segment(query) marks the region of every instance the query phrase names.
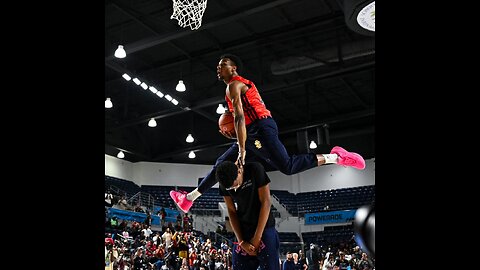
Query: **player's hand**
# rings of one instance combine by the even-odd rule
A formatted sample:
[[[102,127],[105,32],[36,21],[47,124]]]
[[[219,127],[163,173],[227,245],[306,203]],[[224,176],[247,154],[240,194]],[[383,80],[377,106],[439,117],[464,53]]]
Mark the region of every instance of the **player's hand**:
[[[235,132],[228,132],[220,130],[218,131],[224,136],[229,139],[236,139],[236,135]]]
[[[260,247],[261,239],[257,239],[253,238],[250,241],[250,243],[254,246],[256,251],[258,251]]]
[[[250,243],[246,241],[243,241],[241,244],[241,248],[251,256],[256,256],[257,254],[256,248]]]

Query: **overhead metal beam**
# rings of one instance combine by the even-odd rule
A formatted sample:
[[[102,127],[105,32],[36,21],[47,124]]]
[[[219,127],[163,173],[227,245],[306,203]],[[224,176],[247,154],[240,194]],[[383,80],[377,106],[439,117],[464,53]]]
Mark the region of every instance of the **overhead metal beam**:
[[[223,147],[228,146],[232,144],[232,142],[228,142],[230,143],[218,144],[208,144],[200,145],[196,147],[192,147],[181,149],[167,153],[163,154],[157,156],[152,159],[153,162],[157,161],[177,155],[185,153],[189,153],[191,151],[201,151],[209,149]]]
[[[286,85],[266,87],[261,91],[261,95],[264,96],[288,89],[295,86],[311,81],[315,81],[330,78],[336,76],[341,76],[350,73],[360,71],[371,68],[375,66],[375,62],[373,61],[345,68],[341,68],[337,70],[319,75],[300,80],[290,83]],[[196,111],[196,110],[224,102],[224,96],[219,96],[200,101],[197,103],[190,104],[192,106],[175,112],[166,112],[164,111],[156,113],[141,117],[123,124],[116,127],[112,127],[109,131],[127,127],[133,125],[139,124],[147,121],[151,118],[162,118],[175,115],[191,110]]]
[[[128,121],[120,125],[112,127],[106,127],[106,132],[110,132],[127,127],[135,125],[146,122],[146,120],[150,120],[150,118],[159,119],[167,117],[176,115],[185,112],[179,108],[175,108],[173,109],[169,109],[156,113],[147,115],[143,117],[141,121],[138,119]]]
[[[115,63],[106,63],[108,62],[104,63],[109,67],[113,69],[122,74],[125,73],[129,74],[133,74],[131,71]],[[169,92],[164,89],[162,89],[162,93],[167,94],[168,94],[176,99],[179,103],[179,107],[180,107],[183,109],[190,106],[189,102],[183,100],[174,94],[173,94]]]
[[[138,23],[143,27],[147,29],[153,33],[157,35],[160,34],[155,29],[146,23],[141,20],[134,14],[129,10],[128,11],[129,8],[122,6],[124,5],[119,4],[115,1],[110,1],[113,6],[135,21]]]
[[[105,143],[105,147],[107,147],[111,149],[117,149],[118,151],[122,151],[126,153],[128,153],[135,156],[140,157],[144,159],[149,160],[151,159],[151,157],[142,153],[141,153],[127,149],[123,147],[119,147],[108,143]]]
[[[264,46],[271,43],[278,43],[285,42],[289,40],[295,39],[306,34],[304,33],[294,33],[303,30],[313,28],[308,34],[311,35],[321,32],[331,31],[340,28],[347,28],[343,25],[335,26],[327,28],[320,28],[317,26],[326,24],[339,19],[344,19],[343,13],[335,13],[329,15],[311,19],[289,26],[288,29],[277,29],[261,33],[258,38],[254,39],[251,37],[232,41],[224,45],[223,51],[229,51],[241,49],[252,45],[259,46]],[[158,67],[146,70],[137,70],[137,72],[142,72],[159,71],[172,68],[174,66],[181,65],[188,62],[217,53],[218,55],[218,49],[214,48],[210,48],[197,53],[192,59],[174,59],[168,62],[160,63],[155,63]],[[109,67],[110,62],[106,57],[105,64]],[[111,81],[113,81],[120,79],[120,78]]]
[[[128,48],[129,53],[133,53],[136,52],[171,41],[172,40],[187,36],[197,32],[186,29],[185,30],[175,31],[159,36],[147,38],[130,44],[126,44],[124,48]],[[237,20],[247,15],[251,15],[283,4],[293,1],[294,0],[277,0],[269,3],[258,6],[239,12],[238,11],[232,12],[233,15],[228,16],[222,15],[221,19],[211,22],[203,24],[198,30],[199,31],[226,24]],[[108,61],[113,60],[115,56],[109,56],[104,60]]]
[[[350,113],[345,114],[330,118],[325,119],[321,121],[318,121],[306,126],[304,125],[298,125],[289,127],[282,129],[282,131],[278,133],[280,134],[284,134],[294,132],[301,130],[313,128],[327,124],[329,125],[353,120],[367,117],[375,115],[375,110],[373,109],[368,109],[366,110]]]
[[[249,26],[244,22],[240,20],[237,22],[248,31],[251,35],[255,34],[255,33],[251,27]],[[231,10],[230,6],[227,5],[224,1],[220,1],[218,4],[225,10]]]
[[[156,31],[155,27],[144,21],[140,19],[134,14],[125,7],[120,4],[119,4],[114,1],[112,1],[112,5],[114,6],[128,16],[138,23],[143,27],[147,29],[154,34],[161,37],[161,33],[157,30]],[[167,42],[173,47],[184,55],[189,59],[192,60],[192,56],[184,50],[177,45],[175,44],[171,41]],[[213,73],[214,73],[214,71],[204,63],[200,61],[198,62],[207,70]],[[130,54],[130,50],[129,48],[129,52]]]
[[[368,108],[369,107],[359,96],[355,90],[351,85],[351,84],[344,79],[342,78],[340,78],[341,82],[346,86],[355,98],[364,108]]]
[[[299,125],[287,127],[279,131],[279,135],[301,131],[320,126],[324,126],[326,124],[330,125],[336,123],[344,122],[367,117],[375,115],[375,110],[370,109],[358,112],[346,114],[316,122],[307,126],[303,125]],[[164,153],[153,158],[152,161],[161,161],[162,159],[169,158],[176,155],[187,153],[191,151],[200,151],[213,148],[223,147],[227,146],[232,145],[233,141],[228,143],[220,144],[207,144],[196,147],[192,147],[180,149],[168,153]],[[366,131],[362,128],[362,132],[374,132],[374,128],[368,128]],[[340,137],[345,137],[349,134],[343,133]],[[332,134],[331,137],[336,138],[334,134]]]

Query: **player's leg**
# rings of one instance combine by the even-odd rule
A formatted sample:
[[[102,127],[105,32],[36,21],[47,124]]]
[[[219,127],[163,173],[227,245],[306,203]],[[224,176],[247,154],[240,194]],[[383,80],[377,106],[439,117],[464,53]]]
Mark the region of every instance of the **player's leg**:
[[[202,181],[196,189],[189,193],[185,191],[180,190],[176,191],[174,190],[170,191],[170,195],[173,200],[176,204],[178,208],[182,210],[185,213],[187,213],[193,204],[195,200],[217,183],[215,176],[215,171],[217,166],[222,162],[226,160],[235,161],[238,156],[238,144],[234,143],[223,155],[218,158],[215,164],[212,169]]]
[[[259,265],[261,270],[280,270],[279,259],[279,248],[280,242],[278,234],[275,227],[270,227],[265,229],[262,236],[262,240],[261,249],[257,255],[259,261]]]
[[[249,136],[246,138],[250,141],[254,140],[256,141],[249,143],[255,145],[256,149],[254,151],[258,152],[258,155],[264,156],[265,159],[283,173],[289,175],[295,174],[318,166],[318,163],[316,155],[312,153],[289,156],[285,147],[278,137],[278,128],[276,122],[270,118],[266,118],[251,125],[256,125],[251,127],[252,131],[256,136]]]
[[[237,270],[255,270],[257,269],[259,265],[259,261],[256,256],[251,256],[249,255],[242,249],[236,244],[233,245],[232,256],[232,265],[233,269]]]
[[[275,164],[278,169],[283,173],[289,175],[295,174],[324,164],[329,164],[331,163],[346,166],[353,167],[357,169],[365,169],[365,161],[359,154],[347,151],[339,146],[336,146],[332,149],[330,154],[315,154],[311,153],[289,156],[283,144],[279,139],[278,134],[278,128],[275,121],[270,118],[258,122],[255,127],[252,128],[256,130],[255,134],[259,137],[257,145],[261,146],[258,151],[263,151],[271,163]]]

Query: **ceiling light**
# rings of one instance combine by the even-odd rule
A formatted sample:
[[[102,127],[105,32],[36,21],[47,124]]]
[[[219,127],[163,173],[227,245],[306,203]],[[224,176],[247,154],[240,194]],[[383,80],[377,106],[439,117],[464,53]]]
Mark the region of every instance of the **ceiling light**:
[[[141,82],[141,87],[145,90],[148,88],[147,84],[143,82],[142,84]]]
[[[123,45],[119,45],[117,49],[114,54],[115,57],[120,58],[124,58],[126,57],[126,53],[123,47]]]
[[[154,118],[151,118],[149,122],[148,121],[148,126],[151,127],[156,127],[157,125],[157,124]]]
[[[168,94],[164,96],[166,97],[165,98],[169,101],[173,100],[172,99],[172,97]]]
[[[186,91],[186,87],[184,83],[183,84],[183,80],[179,80],[178,85],[177,83],[176,89],[177,91],[182,92]]]
[[[219,104],[216,110],[217,115],[218,114],[222,114],[225,113],[226,109],[227,108],[223,107],[223,104]]]
[[[178,105],[179,102],[175,99],[172,99],[171,101],[174,105]]]
[[[192,151],[190,151],[188,155],[188,157],[192,159],[196,157],[195,153]]]
[[[155,88],[156,87],[150,86],[149,88],[151,92],[155,94],[156,93],[159,91]]]
[[[357,23],[363,28],[367,30],[375,32],[375,1],[373,1],[361,9],[357,16]]]
[[[141,83],[141,82],[138,78],[134,78],[133,80],[135,84],[140,85]]]
[[[126,73],[125,72],[122,76],[125,80],[130,81],[131,79],[131,77]]]
[[[123,159],[125,156],[123,152],[124,151],[120,151],[117,155],[118,158]]]
[[[314,149],[317,148],[317,144],[312,140],[309,146],[310,149]]]
[[[158,91],[157,90],[156,95],[159,96],[161,98],[165,97],[164,96],[164,94],[162,92]]]
[[[112,108],[113,106],[113,104],[110,98],[106,98],[105,103],[105,108]]]
[[[186,137],[186,142],[189,143],[193,143],[194,141],[194,139],[192,135],[191,134],[187,134],[189,135]]]

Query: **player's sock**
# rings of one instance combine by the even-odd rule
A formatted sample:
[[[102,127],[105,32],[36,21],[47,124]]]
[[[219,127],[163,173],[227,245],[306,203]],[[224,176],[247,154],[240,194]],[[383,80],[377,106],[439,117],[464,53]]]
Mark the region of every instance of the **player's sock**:
[[[321,154],[324,156],[325,160],[325,164],[336,164],[338,159],[338,155],[336,154]]]
[[[198,188],[197,188],[191,192],[186,195],[188,196],[186,196],[188,200],[193,201],[195,200],[202,195],[198,190]]]

